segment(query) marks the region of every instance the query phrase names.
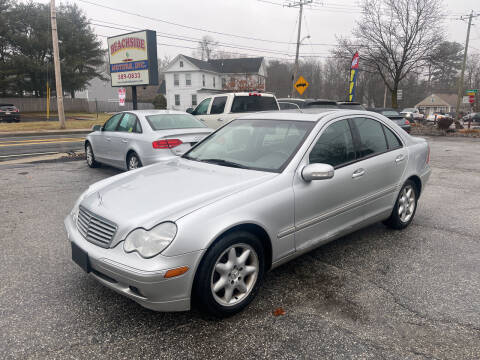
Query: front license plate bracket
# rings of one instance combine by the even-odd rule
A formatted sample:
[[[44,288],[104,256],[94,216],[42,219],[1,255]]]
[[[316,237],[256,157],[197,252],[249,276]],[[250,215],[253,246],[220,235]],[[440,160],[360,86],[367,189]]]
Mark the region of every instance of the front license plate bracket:
[[[73,242],[71,242],[72,256],[72,260],[78,265],[86,272],[89,273],[91,270],[88,254],[88,253],[83,250]]]

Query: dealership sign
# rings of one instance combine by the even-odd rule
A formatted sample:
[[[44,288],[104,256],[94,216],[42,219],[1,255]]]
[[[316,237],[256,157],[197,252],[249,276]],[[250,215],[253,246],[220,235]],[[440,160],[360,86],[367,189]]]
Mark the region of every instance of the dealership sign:
[[[108,38],[108,46],[111,81],[111,85],[115,87],[143,85],[158,85],[158,71],[157,58],[156,31],[145,30],[136,32]]]

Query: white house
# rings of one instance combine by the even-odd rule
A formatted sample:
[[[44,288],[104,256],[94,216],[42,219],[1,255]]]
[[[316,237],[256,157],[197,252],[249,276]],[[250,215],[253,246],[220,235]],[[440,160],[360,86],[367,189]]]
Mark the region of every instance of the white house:
[[[164,71],[166,89],[167,109],[185,110],[190,107],[194,107],[205,98],[214,94],[223,92],[246,91],[265,91],[265,80],[267,75],[265,62],[263,57],[255,58],[217,59],[204,61],[180,54],[172,60]]]

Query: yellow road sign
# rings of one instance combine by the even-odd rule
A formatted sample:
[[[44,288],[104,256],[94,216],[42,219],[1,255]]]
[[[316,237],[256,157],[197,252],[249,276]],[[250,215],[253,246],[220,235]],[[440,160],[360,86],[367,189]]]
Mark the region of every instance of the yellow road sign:
[[[307,88],[308,88],[309,84],[303,77],[304,76],[300,76],[294,86],[300,95],[302,95]]]

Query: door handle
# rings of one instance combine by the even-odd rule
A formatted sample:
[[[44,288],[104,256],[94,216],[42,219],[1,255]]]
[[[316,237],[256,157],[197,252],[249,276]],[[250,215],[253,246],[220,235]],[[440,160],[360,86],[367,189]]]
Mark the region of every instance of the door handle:
[[[127,143],[128,141],[128,139],[123,139],[123,137],[121,141],[124,143]]]
[[[108,141],[111,141],[111,138],[109,137],[104,138]]]
[[[395,161],[397,164],[405,160],[406,158],[407,157],[403,154],[398,155],[395,159]]]
[[[352,178],[357,178],[362,176],[367,172],[362,168],[355,170],[352,175]]]
[[[217,121],[221,122],[225,121],[221,118],[218,118]]]

